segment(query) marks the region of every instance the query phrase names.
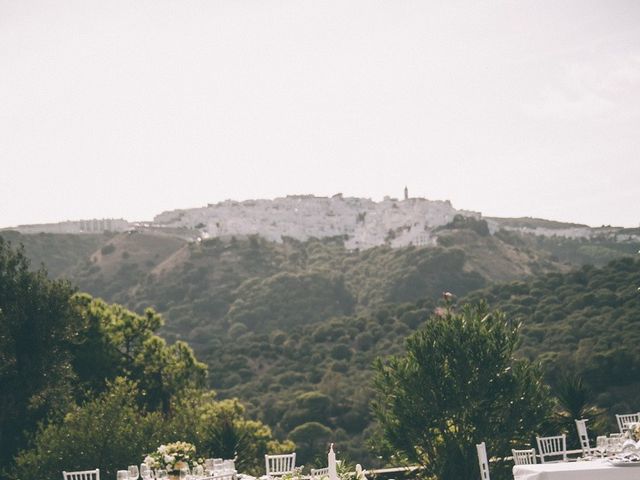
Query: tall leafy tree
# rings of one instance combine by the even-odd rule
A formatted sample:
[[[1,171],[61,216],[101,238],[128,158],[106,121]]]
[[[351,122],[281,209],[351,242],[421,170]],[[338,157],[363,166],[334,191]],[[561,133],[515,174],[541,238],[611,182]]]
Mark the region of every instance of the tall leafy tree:
[[[305,463],[311,461],[315,461],[314,463],[323,465],[322,461],[326,447],[333,434],[330,428],[318,422],[312,421],[299,425],[290,432],[290,437],[296,444],[298,448],[299,461]],[[320,456],[320,462],[313,456]]]
[[[30,432],[35,431],[37,423],[66,403],[70,392],[70,379],[74,376],[70,365],[69,346],[76,332],[77,316],[68,302],[75,290],[66,282],[49,280],[44,270],[32,271],[22,248],[15,249],[0,236],[0,386],[0,465],[7,465],[15,453],[27,443]]]
[[[160,409],[167,414],[171,408],[171,399],[173,395],[187,389],[203,387],[207,373],[206,365],[196,359],[191,348],[186,343],[178,341],[172,345],[167,345],[166,341],[155,334],[163,324],[163,318],[148,307],[142,316],[120,305],[107,303],[84,294],[78,294],[73,297],[73,304],[76,311],[82,319],[82,327],[72,348],[73,358],[73,366],[81,382],[93,392],[103,391],[107,381],[121,375],[137,382],[145,404],[152,410]]]
[[[422,465],[427,477],[443,480],[458,480],[475,479],[479,477],[475,444],[485,441],[490,454],[507,455],[512,447],[527,445],[533,433],[540,430],[552,409],[547,388],[543,383],[541,372],[534,364],[513,358],[518,342],[518,326],[513,324],[500,312],[490,312],[484,303],[475,305],[465,305],[459,313],[449,305],[430,318],[425,327],[407,338],[405,355],[377,361],[375,383],[378,393],[374,406],[388,448],[387,453]],[[505,468],[497,465],[491,475],[499,477]]]
[[[138,388],[135,383],[120,377],[108,383],[105,391],[81,405],[72,405],[68,412],[60,422],[52,422],[41,428],[34,439],[32,448],[22,451],[17,457],[15,470],[10,478],[14,479],[33,478],[51,479],[60,478],[62,470],[84,470],[100,468],[103,478],[115,478],[117,470],[133,463],[139,463],[146,453],[154,450],[168,436],[171,429],[171,422],[164,418],[160,412],[148,412],[137,403]]]

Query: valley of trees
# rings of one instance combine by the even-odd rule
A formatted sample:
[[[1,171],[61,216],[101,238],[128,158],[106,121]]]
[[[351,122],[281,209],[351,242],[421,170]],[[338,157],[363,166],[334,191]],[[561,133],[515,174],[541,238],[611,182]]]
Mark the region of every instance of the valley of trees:
[[[372,467],[383,463],[371,439],[380,439],[380,429],[372,413],[374,364],[377,358],[405,354],[405,338],[428,325],[444,306],[439,299],[442,291],[452,291],[461,304],[486,299],[490,308],[502,310],[510,321],[522,324],[515,356],[542,364],[544,378],[556,396],[566,389],[568,379],[580,377],[588,401],[612,413],[640,410],[640,358],[636,346],[640,323],[640,262],[630,257],[640,245],[609,240],[573,240],[528,236],[502,231],[490,236],[481,223],[457,222],[439,231],[438,247],[375,248],[360,252],[346,250],[340,238],[274,244],[257,237],[206,240],[189,244],[173,239],[136,233],[104,236],[102,243],[86,240],[74,256],[70,249],[55,243],[57,236],[11,236],[14,242],[23,240],[27,254],[47,264],[47,241],[55,244],[56,271],[95,297],[124,304],[128,309],[73,292],[73,288],[61,282],[75,300],[73,311],[87,337],[95,346],[97,369],[78,359],[79,350],[67,350],[64,370],[83,380],[67,396],[77,408],[111,409],[103,392],[112,391],[130,399],[132,389],[157,393],[130,403],[153,429],[154,415],[163,416],[168,426],[181,385],[153,391],[158,377],[155,354],[135,354],[138,363],[110,365],[109,348],[103,349],[104,335],[116,335],[118,339],[105,342],[120,352],[125,346],[123,333],[92,331],[90,318],[137,318],[147,331],[144,342],[158,344],[159,359],[185,355],[199,372],[199,363],[182,340],[186,340],[209,369],[207,377],[177,375],[175,382],[191,379],[203,400],[187,408],[233,409],[239,424],[257,422],[256,430],[269,432],[261,443],[294,440],[303,464],[319,464],[325,440],[336,441],[342,456]],[[20,446],[30,445],[29,454],[20,455],[18,464],[31,469],[29,459],[52,433],[37,425],[45,416],[36,416]],[[196,427],[190,437],[199,445],[213,444]],[[162,431],[164,442],[182,437],[175,426]],[[65,418],[58,406],[43,409],[55,419]],[[155,312],[144,313],[149,306],[161,313],[167,322],[162,326]],[[216,401],[207,396],[209,387],[217,391]],[[71,417],[82,423],[81,413]],[[553,408],[561,413],[562,401]],[[604,417],[600,429],[611,419]]]

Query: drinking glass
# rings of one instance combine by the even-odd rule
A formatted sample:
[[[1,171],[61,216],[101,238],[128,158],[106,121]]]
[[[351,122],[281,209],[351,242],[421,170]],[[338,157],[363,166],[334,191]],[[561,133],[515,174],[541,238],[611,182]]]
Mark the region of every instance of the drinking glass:
[[[135,465],[130,465],[128,468],[129,475],[129,479],[132,480],[138,480],[139,476],[139,470],[137,466]]]
[[[208,458],[210,459],[205,459],[205,469],[208,475],[209,475],[213,474],[214,468],[214,459],[212,458]]]
[[[152,477],[152,472],[150,468],[144,463],[143,462],[140,466],[140,475],[143,480],[150,480]]]
[[[179,469],[179,478],[182,480],[186,480],[190,475],[190,471],[188,466],[186,466]]]
[[[610,438],[610,448],[613,453],[618,453],[622,451],[622,447],[625,439],[620,436],[617,436],[615,437]]]
[[[118,470],[117,473],[117,480],[129,480],[129,471],[127,470]]]
[[[622,438],[618,438],[614,440],[615,444],[615,449],[617,453],[618,453],[622,452],[622,448],[624,443],[624,439]]]
[[[607,444],[607,437],[605,436],[598,436],[596,439],[596,450],[600,455],[602,458],[606,452]]]
[[[160,469],[156,471],[156,479],[161,480],[165,480],[168,478],[168,474],[166,470],[162,469]]]
[[[193,475],[197,477],[201,477],[204,476],[204,469],[202,465],[197,465],[193,470]]]

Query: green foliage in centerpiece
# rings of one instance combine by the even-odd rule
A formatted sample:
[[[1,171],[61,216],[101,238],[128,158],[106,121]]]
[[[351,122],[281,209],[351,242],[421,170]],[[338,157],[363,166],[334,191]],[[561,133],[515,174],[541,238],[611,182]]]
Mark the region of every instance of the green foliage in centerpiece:
[[[196,446],[190,443],[182,441],[179,441],[161,445],[153,452],[145,456],[144,463],[152,469],[164,469],[171,473],[177,473],[181,469],[186,467],[190,469],[197,466],[204,464],[204,458],[196,458]]]

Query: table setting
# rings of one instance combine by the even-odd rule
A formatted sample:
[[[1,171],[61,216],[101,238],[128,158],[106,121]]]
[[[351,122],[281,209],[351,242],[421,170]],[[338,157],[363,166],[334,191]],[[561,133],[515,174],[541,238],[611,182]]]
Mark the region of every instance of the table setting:
[[[235,480],[242,479],[247,480],[244,475],[238,475],[235,469],[234,460],[227,460],[220,458],[211,458],[207,459],[196,456],[195,445],[185,442],[175,442],[161,445],[157,450],[148,454],[140,465],[131,465],[125,470],[117,470],[117,480],[196,480],[204,478],[216,477],[222,480]]]
[[[640,480],[640,468],[633,467],[640,467],[640,423],[629,425],[629,429],[623,434],[611,434],[607,436],[597,436],[596,441],[596,447],[591,453],[567,462],[540,463],[514,466],[513,471],[514,480]]]

